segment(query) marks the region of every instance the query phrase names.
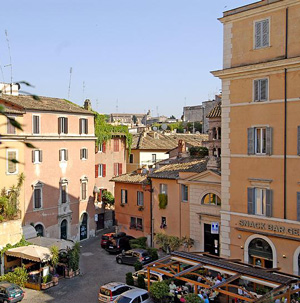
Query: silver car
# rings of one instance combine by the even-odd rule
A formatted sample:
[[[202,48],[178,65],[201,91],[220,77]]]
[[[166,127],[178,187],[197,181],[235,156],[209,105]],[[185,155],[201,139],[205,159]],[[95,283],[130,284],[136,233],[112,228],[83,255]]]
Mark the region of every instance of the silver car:
[[[127,291],[120,295],[115,301],[115,303],[152,303],[154,302],[150,297],[149,293],[146,290],[138,288],[134,288],[134,289]]]
[[[111,282],[100,287],[99,293],[98,296],[98,301],[103,303],[112,302],[120,295],[125,292],[133,288],[133,287],[121,282]]]

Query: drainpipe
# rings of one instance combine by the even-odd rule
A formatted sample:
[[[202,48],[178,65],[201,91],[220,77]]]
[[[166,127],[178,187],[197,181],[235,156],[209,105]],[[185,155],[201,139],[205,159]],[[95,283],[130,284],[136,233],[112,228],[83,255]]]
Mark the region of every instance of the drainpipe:
[[[287,70],[285,67],[284,72],[284,219],[287,219]],[[285,43],[285,59],[289,58],[288,57],[288,8],[286,8],[286,33],[285,38],[286,36]]]

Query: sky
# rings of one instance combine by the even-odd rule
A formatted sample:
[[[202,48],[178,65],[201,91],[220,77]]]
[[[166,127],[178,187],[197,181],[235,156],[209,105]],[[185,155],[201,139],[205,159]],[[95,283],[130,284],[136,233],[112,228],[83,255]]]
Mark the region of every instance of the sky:
[[[184,106],[197,105],[206,100],[213,99],[221,90],[221,81],[211,75],[209,71],[222,69],[222,60],[223,26],[218,20],[224,11],[254,2],[237,0],[72,0],[19,0],[14,2],[2,1],[0,13],[0,82],[10,82],[11,78],[10,62],[12,62],[12,74],[13,82],[26,81],[35,86],[31,88],[22,85],[21,90],[43,96],[65,98],[81,105],[86,98],[91,100],[93,109],[103,113],[145,113],[150,109],[153,116],[161,115],[181,117]],[[70,82],[70,67],[72,70]]]

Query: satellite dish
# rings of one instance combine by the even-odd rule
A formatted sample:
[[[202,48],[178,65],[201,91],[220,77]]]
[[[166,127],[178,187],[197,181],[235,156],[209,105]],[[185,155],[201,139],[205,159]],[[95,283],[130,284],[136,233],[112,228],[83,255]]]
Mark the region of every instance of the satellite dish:
[[[151,129],[153,129],[153,131],[157,131],[157,127],[155,126]]]
[[[196,134],[199,135],[201,133],[198,131],[196,131]]]
[[[168,129],[167,128],[167,125],[166,124],[162,124],[161,128],[164,130]]]

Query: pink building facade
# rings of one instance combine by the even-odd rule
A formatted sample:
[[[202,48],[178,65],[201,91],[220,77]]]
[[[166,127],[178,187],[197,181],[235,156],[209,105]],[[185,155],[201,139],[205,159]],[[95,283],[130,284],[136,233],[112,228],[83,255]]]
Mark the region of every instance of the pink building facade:
[[[33,225],[40,235],[48,237],[77,240],[83,240],[95,234],[96,225],[95,220],[95,209],[93,193],[95,182],[95,174],[94,170],[95,158],[94,149],[95,145],[94,124],[94,116],[92,112],[63,99],[40,97],[40,100],[35,100],[29,96],[12,96],[2,95],[0,99],[0,104],[8,105],[23,110],[23,132],[19,135],[21,140],[35,145],[33,149],[26,148],[24,154],[24,171],[25,175],[24,192],[25,190],[23,225]]]

